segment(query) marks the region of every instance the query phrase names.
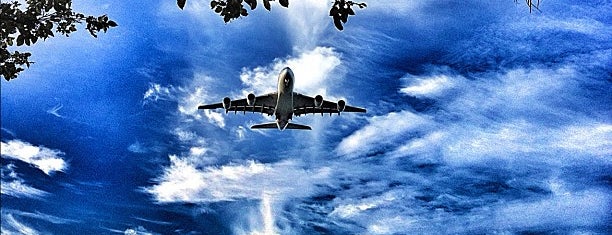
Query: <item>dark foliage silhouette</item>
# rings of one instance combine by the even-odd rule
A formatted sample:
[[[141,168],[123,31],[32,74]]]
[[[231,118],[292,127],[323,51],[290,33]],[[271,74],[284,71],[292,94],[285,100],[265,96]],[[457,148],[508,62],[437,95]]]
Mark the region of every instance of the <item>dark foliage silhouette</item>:
[[[247,8],[254,11],[258,5],[258,0],[213,0],[209,3],[211,8],[216,13],[220,15],[226,23],[241,17],[245,17],[249,15]],[[355,15],[354,6],[361,8],[367,7],[366,3],[361,3],[343,0],[335,0],[330,9],[329,16],[331,16],[335,26],[339,30],[343,30],[343,24],[347,22],[349,16]],[[262,0],[264,8],[269,11],[271,11],[271,4],[270,2],[275,0]],[[278,0],[279,4],[285,8],[289,7],[289,0]],[[182,9],[185,8],[186,0],[177,0],[178,7]]]
[[[109,19],[106,15],[98,16],[86,16],[83,14],[75,12],[71,9],[72,0],[27,0],[24,8],[20,2],[16,1],[5,3],[0,3],[0,73],[3,78],[8,81],[17,77],[20,72],[34,63],[28,60],[32,53],[16,51],[10,52],[8,47],[15,46],[29,46],[39,42],[40,39],[44,40],[50,37],[54,37],[56,32],[68,36],[73,32],[77,31],[76,25],[85,23],[89,33],[95,38],[100,31],[106,32],[109,28],[117,26],[117,23]]]

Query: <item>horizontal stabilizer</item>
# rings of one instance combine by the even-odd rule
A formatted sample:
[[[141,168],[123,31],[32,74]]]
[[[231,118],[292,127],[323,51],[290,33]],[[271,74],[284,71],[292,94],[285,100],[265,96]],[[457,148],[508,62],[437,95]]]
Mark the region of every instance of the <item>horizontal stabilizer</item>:
[[[285,129],[296,129],[307,130],[311,130],[311,127],[310,126],[302,125],[299,124],[289,123]]]
[[[278,129],[278,127],[277,123],[273,122],[271,123],[259,124],[251,126],[251,129]],[[288,123],[285,129],[294,129],[307,130],[311,130],[311,127],[304,125],[296,124],[292,123]]]
[[[278,129],[278,127],[277,123],[274,122],[272,123],[258,124],[251,126],[251,129]]]

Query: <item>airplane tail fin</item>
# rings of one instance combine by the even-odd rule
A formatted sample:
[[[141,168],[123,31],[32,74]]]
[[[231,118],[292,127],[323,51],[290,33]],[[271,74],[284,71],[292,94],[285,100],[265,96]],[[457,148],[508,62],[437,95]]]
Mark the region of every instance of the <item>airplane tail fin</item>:
[[[278,126],[276,122],[272,122],[270,123],[258,124],[251,126],[251,129],[278,129]],[[285,129],[294,129],[307,130],[311,130],[311,127],[304,125],[296,124],[292,123],[288,123]]]

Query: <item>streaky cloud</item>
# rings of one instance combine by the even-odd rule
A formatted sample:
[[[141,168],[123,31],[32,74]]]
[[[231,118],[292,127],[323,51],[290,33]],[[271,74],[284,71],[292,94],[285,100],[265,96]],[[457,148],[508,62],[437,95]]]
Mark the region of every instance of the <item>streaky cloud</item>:
[[[155,235],[159,233],[150,232],[142,226],[136,226],[138,227],[130,228],[129,228],[124,231],[123,230],[124,235]]]
[[[460,78],[456,77],[449,77],[446,75],[434,75],[426,77],[420,77],[412,75],[408,75],[401,78],[405,83],[409,83],[406,86],[400,89],[400,92],[405,94],[419,98],[435,98],[447,92],[455,86],[454,82],[460,82]]]
[[[143,104],[148,105],[150,102],[165,101],[176,103],[178,113],[181,114],[183,119],[188,120],[200,120],[204,118],[210,123],[215,125],[221,128],[225,128],[225,121],[223,116],[219,113],[208,110],[202,111],[197,108],[200,104],[211,100],[210,92],[208,88],[214,79],[210,77],[201,75],[196,75],[189,85],[185,86],[175,86],[171,85],[165,86],[155,83],[151,83],[148,90],[143,95]]]
[[[63,107],[63,105],[61,104],[59,104],[57,105],[52,108],[48,110],[47,109],[47,114],[48,113],[59,118],[64,118],[64,116],[60,114],[59,113],[59,109],[60,111]]]
[[[610,215],[608,209],[611,205],[610,200],[612,199],[608,193],[595,189],[591,189],[586,191],[570,192],[568,191],[561,194],[556,194],[551,197],[539,201],[531,202],[526,202],[510,203],[503,205],[496,209],[494,220],[495,227],[500,230],[512,231],[534,229],[532,230],[547,229],[552,228],[561,230],[584,227],[599,227],[606,222]]]
[[[152,195],[158,203],[187,202],[200,203],[230,201],[242,199],[261,199],[264,192],[276,198],[302,197],[315,192],[318,181],[327,177],[329,169],[323,168],[312,171],[302,170],[299,165],[291,161],[285,161],[272,164],[264,164],[253,161],[248,161],[243,164],[232,164],[219,167],[208,167],[200,168],[193,164],[189,160],[175,156],[170,156],[171,165],[165,170],[164,174],[157,179],[157,184],[143,190]]]
[[[411,132],[429,128],[428,126],[432,124],[428,117],[424,116],[408,111],[400,111],[387,114],[383,116],[377,116],[370,118],[370,123],[361,129],[356,131],[352,134],[341,141],[336,148],[337,155],[353,157],[364,155],[374,150],[385,150],[380,148],[383,146],[392,144],[403,136],[407,135]]]
[[[12,163],[6,165],[1,168],[1,180],[2,186],[0,189],[1,194],[8,195],[14,197],[20,198],[24,197],[37,199],[42,197],[48,195],[48,193],[42,190],[38,189],[26,184],[23,179],[19,176],[15,170],[16,166]]]
[[[43,213],[39,212],[38,211],[33,213],[31,212],[20,211],[18,210],[7,209],[3,210],[4,213],[8,213],[13,215],[17,215],[21,217],[27,217],[41,220],[49,222],[55,224],[64,224],[75,223],[79,223],[79,221],[77,220],[63,218]]]
[[[286,20],[287,24],[285,24],[287,31],[292,36],[292,44],[295,51],[305,51],[315,47],[319,44],[323,33],[330,30],[330,21],[328,16],[329,4],[328,2],[315,0],[304,0],[300,1],[291,2],[291,6],[283,12],[282,16]],[[301,30],[293,30],[298,27]]]
[[[52,149],[41,146],[36,146],[29,143],[14,139],[6,142],[2,141],[0,144],[1,152],[2,157],[19,160],[30,164],[44,172],[45,174],[50,175],[58,171],[65,171],[68,167],[68,163],[61,157],[66,154],[59,150]]]
[[[19,198],[23,197],[34,198],[39,198],[48,195],[48,193],[42,190],[33,187],[26,184],[21,180],[17,179],[13,180],[9,180],[5,181],[3,178],[2,183],[1,194],[7,195]]]
[[[16,219],[14,215],[10,213],[4,213],[3,211],[1,220],[2,230],[2,234],[11,235],[30,235],[47,234],[40,231]]]

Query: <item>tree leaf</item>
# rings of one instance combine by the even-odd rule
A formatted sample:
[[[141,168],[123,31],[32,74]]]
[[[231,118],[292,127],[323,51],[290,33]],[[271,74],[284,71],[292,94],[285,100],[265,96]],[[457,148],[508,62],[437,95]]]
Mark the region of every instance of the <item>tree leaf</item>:
[[[329,14],[329,16],[333,16],[337,15],[338,11],[338,8],[334,6],[334,7],[331,8]]]
[[[54,5],[49,2],[47,2],[45,6],[45,11],[47,12],[51,10],[53,6]]]
[[[251,10],[252,10],[256,9],[257,5],[257,0],[245,0],[246,3],[250,6]]]
[[[288,0],[279,0],[279,3],[284,7],[288,8],[289,4]]]
[[[20,46],[24,44],[24,37],[23,35],[19,35],[17,38],[17,46]]]
[[[118,26],[117,23],[111,20],[109,22],[108,20],[108,24],[110,27],[114,27]]]
[[[334,16],[333,18],[334,24],[337,29],[341,31],[343,30],[343,26],[342,24],[339,16]]]
[[[269,0],[263,0],[264,4],[264,6],[269,12],[271,9],[271,8]]]
[[[183,9],[186,3],[186,0],[177,0],[177,4],[180,9]]]

